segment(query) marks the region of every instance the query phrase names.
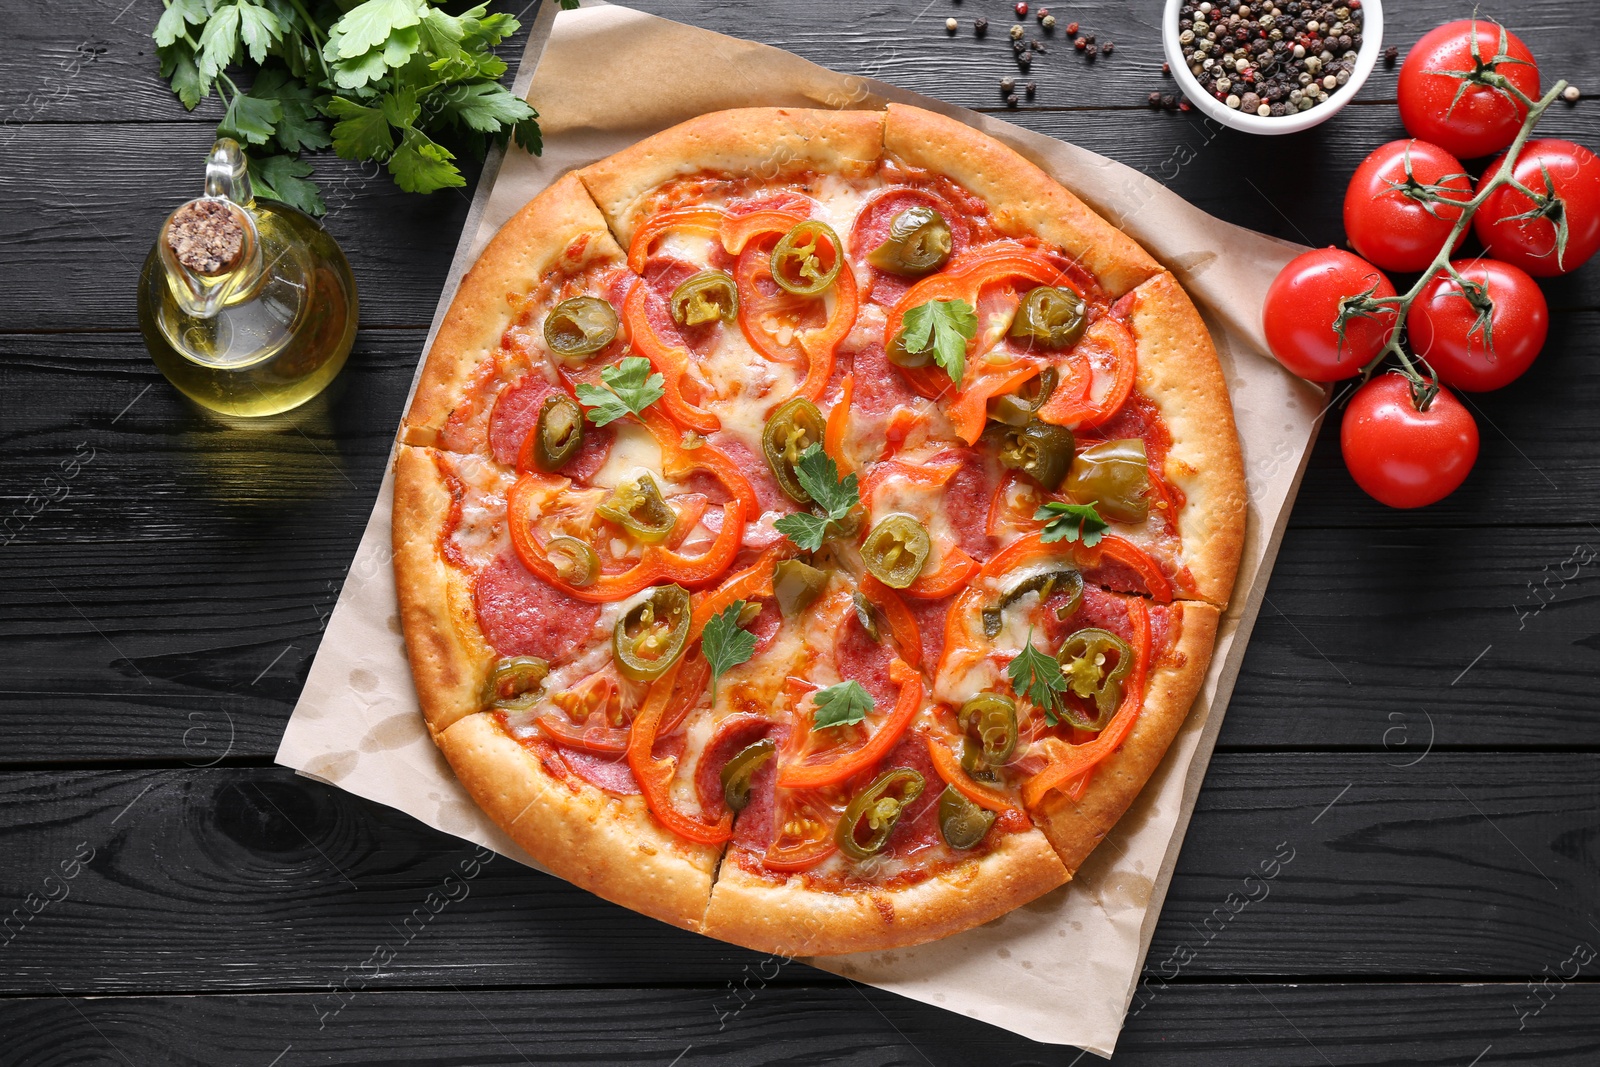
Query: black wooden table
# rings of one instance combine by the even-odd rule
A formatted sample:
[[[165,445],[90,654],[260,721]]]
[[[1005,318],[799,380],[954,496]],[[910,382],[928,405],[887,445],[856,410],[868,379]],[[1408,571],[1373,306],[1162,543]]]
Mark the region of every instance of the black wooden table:
[[[343,378],[291,427],[225,428],[185,405],[148,362],[134,325],[134,278],[162,216],[197,189],[218,108],[185,113],[158,78],[150,39],[158,0],[6,2],[0,57],[0,488],[5,519],[0,658],[0,1061],[8,1064],[611,1063],[1071,1064],[1078,1051],[1034,1044],[983,1024],[666,927],[501,859],[480,867],[465,898],[405,923],[474,850],[401,815],[288,773],[270,761],[377,490],[405,391],[469,203],[466,195],[407,196],[331,157],[318,161],[331,204],[326,226],[345,246],[361,283],[363,330]],[[1363,497],[1343,469],[1331,426],[1312,459],[1148,959],[1148,976],[1115,1058],[1118,1064],[1594,1064],[1600,1055],[1600,510],[1600,265],[1545,286],[1554,314],[1547,351],[1521,382],[1473,401],[1484,440],[1476,471],[1455,496],[1418,514],[1389,511]],[[1214,131],[1194,113],[1150,113],[1142,102],[1162,88],[1156,0],[1058,7],[1117,51],[1091,68],[1058,43],[1033,66],[1037,98],[1008,117],[1143,169],[1219,217],[1312,244],[1339,243],[1343,184],[1365,151],[1399,135],[1394,69],[1378,69],[1358,103],[1317,130],[1278,141]],[[1000,110],[1010,5],[988,0],[768,3],[646,0],[650,10],[983,110]],[[1599,17],[1590,0],[1527,0],[1498,9],[1555,76],[1600,90]],[[1391,0],[1389,41],[1405,48],[1434,23],[1470,13],[1467,0]],[[1540,130],[1600,146],[1596,104],[1554,107]],[[1238,906],[1244,877],[1286,854],[1265,898]],[[994,23],[984,42],[967,31],[979,13]]]

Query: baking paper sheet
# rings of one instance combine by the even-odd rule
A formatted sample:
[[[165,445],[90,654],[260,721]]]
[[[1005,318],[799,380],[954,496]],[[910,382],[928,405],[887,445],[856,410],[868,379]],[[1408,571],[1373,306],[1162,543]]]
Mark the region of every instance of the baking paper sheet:
[[[1202,309],[1220,354],[1242,437],[1250,504],[1242,567],[1203,690],[1160,768],[1134,805],[1067,886],[980,928],[917,948],[811,960],[815,966],[1050,1043],[1075,1045],[1109,1057],[1126,1013],[1324,404],[1322,391],[1291,376],[1267,356],[1259,325],[1261,301],[1272,277],[1301,247],[1223,223],[1188,204],[1145,175],[1102,157],[1001,121],[863,78],[839,75],[785,52],[614,6],[598,5],[558,14],[545,2],[532,32],[516,88],[540,111],[546,146],[542,158],[513,149],[486,167],[433,322],[436,330],[461,277],[502,222],[558,177],[694,115],[740,106],[878,108],[893,100],[946,113],[999,139],[1041,165],[1170,268]],[[310,674],[277,754],[277,762],[413,816],[429,825],[537,867],[468,797],[427,735],[411,681],[399,624],[390,545],[392,474],[386,477]]]

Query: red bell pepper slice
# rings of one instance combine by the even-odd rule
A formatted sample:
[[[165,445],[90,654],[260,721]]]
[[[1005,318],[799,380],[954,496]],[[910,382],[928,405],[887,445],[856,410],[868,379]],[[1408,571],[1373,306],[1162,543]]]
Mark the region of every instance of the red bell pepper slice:
[[[854,377],[853,372],[846,375],[842,381],[840,398],[830,411],[826,419],[823,446],[826,453],[835,460],[842,476],[855,470],[856,466],[846,452],[845,443],[849,427],[850,411],[854,393]]]
[[[664,234],[675,229],[689,229],[715,236],[719,235],[729,213],[719,208],[711,207],[692,207],[671,210],[654,215],[639,225],[631,241],[628,252],[628,266],[637,274],[643,274],[653,243]]]
[[[682,427],[702,433],[712,433],[721,428],[720,419],[714,414],[692,404],[683,394],[683,381],[689,370],[690,354],[686,349],[664,343],[648,321],[647,306],[651,291],[647,285],[634,285],[624,302],[623,316],[634,349],[650,361],[654,370],[662,374],[664,393],[661,402],[672,419]]]
[[[927,748],[932,762],[941,779],[979,807],[999,813],[1012,813],[1026,820],[1026,816],[1003,792],[975,781],[962,769],[958,758],[948,745],[932,734],[927,734],[926,739]]]
[[[681,811],[672,803],[670,788],[678,764],[675,757],[656,758],[653,754],[654,745],[673,695],[676,680],[682,665],[681,660],[652,685],[645,701],[630,728],[626,757],[650,811],[668,830],[688,840],[705,845],[718,845],[732,836],[732,814],[726,812],[716,824],[708,824]]]
[[[922,649],[920,628],[914,615],[895,590],[885,585],[870,574],[863,574],[858,587],[863,596],[883,613],[901,656],[911,667],[918,668],[922,667]]]
[[[810,788],[840,783],[873,766],[887,755],[898,742],[921,707],[924,694],[924,685],[921,675],[903,660],[897,658],[890,663],[890,679],[900,686],[896,704],[887,717],[863,746],[828,761],[817,764],[798,764],[780,768],[778,786],[790,788]]]
[[[1150,663],[1152,636],[1148,610],[1142,598],[1131,598],[1128,603],[1128,612],[1133,631],[1131,645],[1135,655],[1135,665],[1125,682],[1122,702],[1112,720],[1093,740],[1081,745],[1069,745],[1050,739],[1040,743],[1048,751],[1050,763],[1023,784],[1023,799],[1030,808],[1036,807],[1051,790],[1067,788],[1078,778],[1091,771],[1120,747],[1132,732],[1141,711]]]
[[[827,296],[797,297],[783,292],[771,293],[770,242],[758,241],[747,245],[740,255],[735,274],[740,296],[739,321],[749,344],[765,358],[773,362],[798,363],[800,355],[806,359],[807,373],[795,392],[817,401],[832,375],[836,349],[853,328],[859,311],[859,293],[854,275],[848,264],[843,264],[831,288],[833,306],[822,326],[795,329],[791,342],[785,346],[763,326],[763,320],[773,315],[789,317],[796,307],[815,306]]]
[[[992,398],[1011,391],[1040,374],[1042,369],[1039,364],[1029,361],[1001,370],[995,370],[981,373],[968,384],[947,407],[946,412],[958,436],[969,445],[975,444],[985,428],[987,420],[987,402]]]
[[[1070,375],[1064,374],[1057,388],[1037,413],[1041,420],[1055,424],[1077,427],[1092,427],[1108,419],[1123,406],[1131,392],[1137,375],[1136,345],[1130,329],[1119,319],[1106,315],[1095,321],[1086,332],[1068,364]],[[1092,398],[1092,367],[1097,363],[1108,366],[1113,380],[1098,401]]]

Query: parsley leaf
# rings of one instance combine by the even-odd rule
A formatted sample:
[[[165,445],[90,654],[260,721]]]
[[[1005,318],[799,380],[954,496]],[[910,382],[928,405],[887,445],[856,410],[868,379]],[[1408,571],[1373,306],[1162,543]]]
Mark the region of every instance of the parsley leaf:
[[[283,68],[275,66],[261,71],[251,85],[250,96],[257,99],[277,101],[281,110],[274,136],[284,152],[295,153],[302,149],[317,150],[331,146],[331,141],[315,100],[315,94],[302,83],[294,79]]]
[[[719,679],[726,671],[749,660],[754,652],[757,642],[756,635],[738,626],[738,620],[746,605],[746,601],[738,600],[708,620],[702,632],[702,650],[712,670],[710,687],[713,707]]]
[[[272,155],[249,159],[249,171],[257,194],[289,204],[309,214],[320,215],[327,210],[316,185],[307,179],[313,172],[313,166],[290,155]]]
[[[607,388],[601,388],[588,383],[579,383],[576,388],[578,401],[587,409],[588,419],[596,426],[603,426],[630,413],[637,415],[664,395],[664,376],[652,372],[649,360],[638,356],[627,356],[615,365],[604,368],[599,376]]]
[[[386,42],[398,30],[415,26],[422,20],[417,0],[367,0],[348,11],[332,28],[324,54],[329,61],[353,59]]]
[[[1041,541],[1047,543],[1065,540],[1071,542],[1080,540],[1086,548],[1098,544],[1109,524],[1097,511],[1094,502],[1087,504],[1076,504],[1053,500],[1047,502],[1037,510],[1034,516],[1035,521],[1048,520],[1041,535]]]
[[[207,16],[205,0],[168,0],[168,5],[160,17],[152,35],[159,48],[169,47],[184,37],[189,24],[200,25],[205,23]]]
[[[1057,725],[1060,705],[1059,693],[1068,687],[1057,660],[1032,645],[1032,632],[1030,628],[1024,647],[1006,668],[1014,691],[1045,712],[1047,724]]]
[[[819,549],[833,527],[860,502],[857,476],[853,473],[840,480],[836,463],[822,448],[820,443],[813,443],[801,455],[796,465],[796,476],[801,485],[812,496],[814,508],[824,514],[797,513],[780,518],[774,524],[775,528],[801,548],[814,551]]]
[[[282,114],[281,106],[277,101],[260,99],[244,93],[236,93],[229,103],[225,114],[217,129],[219,135],[227,136],[252,145],[262,145],[272,138]]]
[[[849,725],[862,722],[866,714],[874,708],[874,701],[870,694],[853,678],[819,690],[812,694],[815,710],[811,727],[813,731],[836,725]]]
[[[904,316],[901,338],[907,352],[918,355],[932,349],[933,360],[948,373],[952,381],[959,384],[964,376],[967,343],[976,336],[977,320],[973,307],[963,300],[933,300],[910,309]]]
[[[282,26],[277,16],[265,7],[245,0],[239,0],[237,7],[239,14],[239,35],[251,60],[258,64],[265,62],[269,48],[282,37]]]
[[[383,113],[379,108],[366,106],[341,97],[332,97],[325,106],[327,113],[337,121],[332,130],[332,143],[336,154],[342,158],[354,160],[368,159],[385,160],[392,153],[395,143],[393,135]]]

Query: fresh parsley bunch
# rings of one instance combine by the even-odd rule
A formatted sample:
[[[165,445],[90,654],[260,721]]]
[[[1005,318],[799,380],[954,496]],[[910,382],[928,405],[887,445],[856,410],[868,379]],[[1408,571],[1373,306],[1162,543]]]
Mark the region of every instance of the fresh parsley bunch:
[[[411,193],[465,185],[453,153],[440,139],[481,156],[486,135],[502,141],[509,135],[536,155],[542,148],[535,110],[498,83],[507,65],[490,50],[520,27],[510,14],[488,13],[486,3],[452,15],[430,0],[162,0],[166,8],[153,31],[162,74],[185,107],[192,110],[216,91],[227,108],[217,132],[249,146],[251,176],[258,195],[279,200],[318,216],[327,208],[300,152],[332,148],[342,158],[385,164],[398,186]],[[241,89],[230,69],[250,77],[249,89]]]

